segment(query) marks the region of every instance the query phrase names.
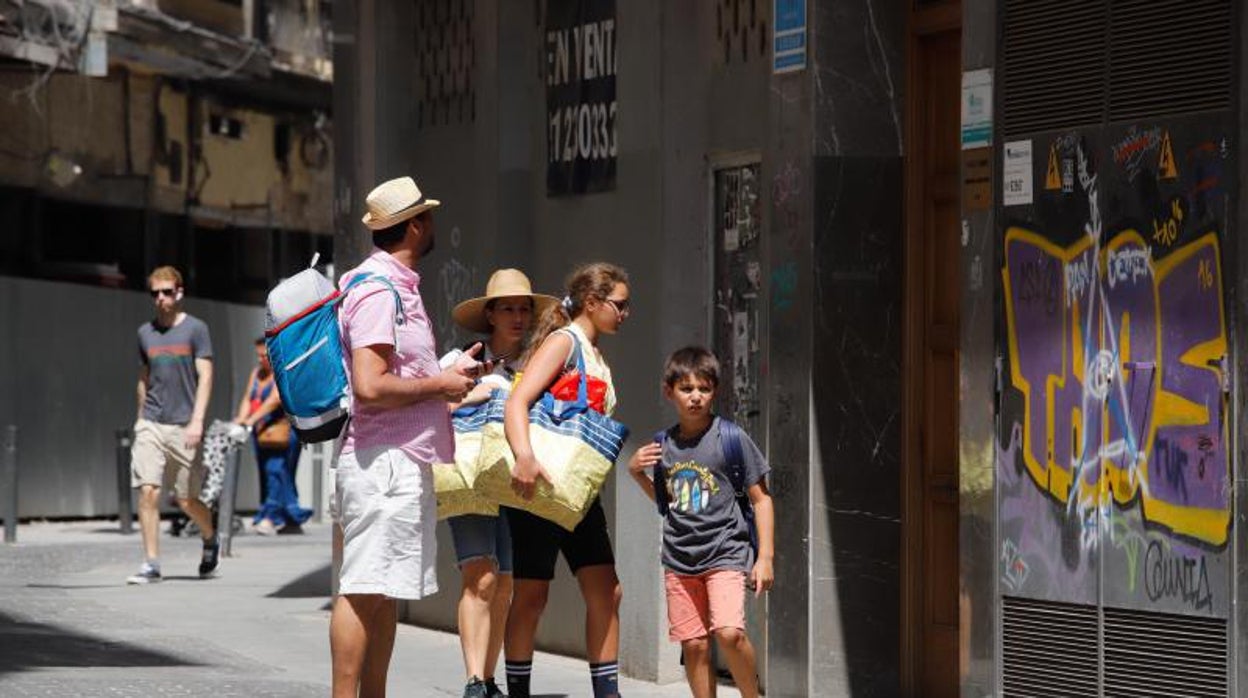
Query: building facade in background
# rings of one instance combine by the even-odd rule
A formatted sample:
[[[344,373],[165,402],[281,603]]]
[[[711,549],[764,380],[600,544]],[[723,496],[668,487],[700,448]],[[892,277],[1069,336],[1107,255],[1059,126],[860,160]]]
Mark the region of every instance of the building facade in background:
[[[1237,517],[1238,338],[1240,252],[1234,225],[1245,206],[1241,182],[1243,11],[1231,0],[1054,2],[785,0],[636,1],[584,0],[363,2],[336,13],[335,94],[335,254],[346,264],[368,249],[358,222],[363,193],[376,182],[410,172],[439,199],[439,248],[422,269],[442,344],[466,342],[449,321],[449,308],[475,293],[493,267],[518,266],[552,294],[574,263],[602,258],[625,265],[633,275],[634,313],[604,348],[622,387],[619,416],[641,435],[671,420],[657,388],[662,357],[685,342],[711,343],[729,366],[719,410],[743,422],[771,459],[779,528],[776,592],[751,610],[770,695],[1038,695],[1247,694],[1237,659],[1246,640],[1234,560],[1243,543]],[[622,667],[631,675],[677,680],[676,651],[664,641],[657,519],[625,479],[607,495],[625,594]],[[573,586],[564,580],[540,639],[546,647],[578,654],[580,611]],[[413,604],[408,619],[451,628],[450,608]]]
[[[211,417],[232,416],[251,363],[252,341],[261,332],[266,291],[320,253],[322,262],[332,261],[332,176],[330,20],[328,2],[184,0],[32,0],[0,8],[0,314],[0,423],[18,425],[21,517],[99,516],[117,513],[114,430],[131,427],[134,412],[135,328],[152,314],[144,280],[152,268],[169,263],[183,270],[192,312],[209,323],[218,347]],[[254,500],[254,478],[245,476],[240,501]]]

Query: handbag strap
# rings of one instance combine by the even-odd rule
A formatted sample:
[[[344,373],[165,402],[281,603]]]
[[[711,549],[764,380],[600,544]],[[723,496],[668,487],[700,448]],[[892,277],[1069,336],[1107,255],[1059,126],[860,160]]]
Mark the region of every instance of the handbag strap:
[[[586,409],[588,406],[588,378],[582,350],[579,339],[574,333],[570,333],[573,339],[576,369],[579,375],[577,398],[576,406],[580,409]]]
[[[557,415],[562,419],[580,413],[589,411],[588,388],[588,378],[584,358],[579,339],[574,331],[568,330],[564,332],[572,338],[574,363],[578,376],[577,399],[572,402],[563,401],[564,407]],[[561,402],[550,391],[550,385],[541,398],[553,412],[556,403]]]

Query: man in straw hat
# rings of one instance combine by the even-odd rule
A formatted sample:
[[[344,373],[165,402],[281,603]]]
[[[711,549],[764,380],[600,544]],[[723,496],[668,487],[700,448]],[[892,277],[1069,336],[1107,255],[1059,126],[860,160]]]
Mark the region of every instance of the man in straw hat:
[[[384,182],[367,195],[363,224],[371,230],[375,249],[366,260],[343,276],[339,286],[345,290],[353,277],[366,273],[373,276],[346,293],[338,316],[352,391],[352,413],[337,466],[333,508],[343,545],[338,597],[334,600],[330,628],[334,697],[384,696],[397,619],[396,599],[419,599],[436,592],[436,512],[431,463],[453,461],[453,436],[446,402],[462,400],[487,366],[475,360],[481,345],[475,345],[444,371],[439,366],[432,326],[419,292],[418,262],[434,247],[433,211],[441,202],[425,197],[410,176]]]

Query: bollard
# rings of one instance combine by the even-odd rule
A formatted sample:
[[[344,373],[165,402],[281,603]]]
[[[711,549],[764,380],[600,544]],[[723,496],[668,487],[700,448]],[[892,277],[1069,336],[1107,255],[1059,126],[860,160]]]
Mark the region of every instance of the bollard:
[[[115,431],[117,473],[118,515],[121,534],[131,534],[133,530],[133,521],[131,460],[131,451],[133,440],[133,435],[129,429],[120,429]]]
[[[4,543],[16,543],[17,537],[18,511],[17,433],[17,425],[7,425],[4,431],[3,454],[3,470],[0,474],[0,481],[3,485],[2,489],[4,525]]]
[[[238,475],[243,447],[239,445],[231,449],[231,454],[227,459],[223,485],[218,507],[217,533],[221,544],[221,554],[225,557],[232,557],[232,548],[233,526]]]

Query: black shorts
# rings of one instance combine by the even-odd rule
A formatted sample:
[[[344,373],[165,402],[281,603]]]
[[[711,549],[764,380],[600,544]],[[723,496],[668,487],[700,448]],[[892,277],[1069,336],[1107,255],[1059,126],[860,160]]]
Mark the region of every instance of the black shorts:
[[[512,542],[514,578],[547,581],[553,580],[558,555],[561,551],[573,575],[582,567],[615,563],[604,510],[599,499],[595,499],[582,521],[570,532],[554,523],[525,511],[503,507],[508,519]]]

